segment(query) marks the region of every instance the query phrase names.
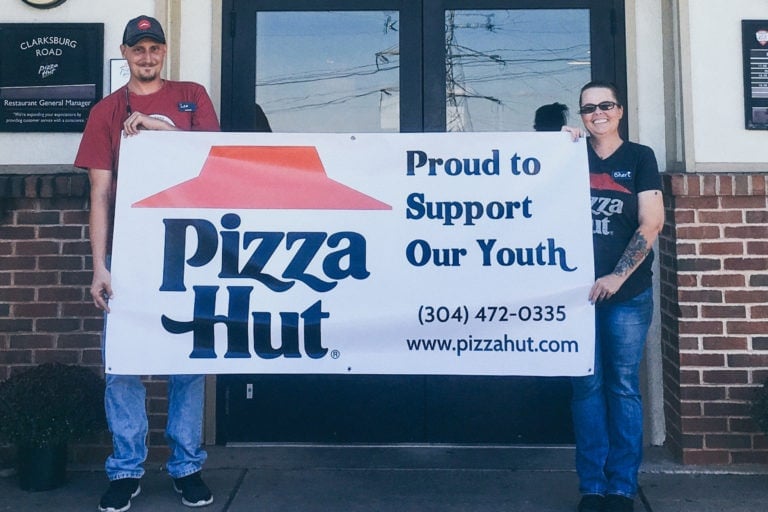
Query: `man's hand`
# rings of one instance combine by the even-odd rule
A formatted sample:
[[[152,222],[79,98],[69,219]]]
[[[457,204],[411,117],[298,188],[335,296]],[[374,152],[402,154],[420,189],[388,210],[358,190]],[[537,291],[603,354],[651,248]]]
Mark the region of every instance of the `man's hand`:
[[[111,284],[111,275],[109,271],[105,269],[101,269],[99,270],[94,270],[92,284],[90,290],[91,295],[95,306],[99,309],[109,313],[110,311],[108,304],[109,299],[111,299],[113,295]]]
[[[124,136],[127,137],[138,134],[142,130],[155,130],[174,131],[179,129],[171,124],[161,119],[146,115],[140,112],[133,112],[125,121],[123,125]]]

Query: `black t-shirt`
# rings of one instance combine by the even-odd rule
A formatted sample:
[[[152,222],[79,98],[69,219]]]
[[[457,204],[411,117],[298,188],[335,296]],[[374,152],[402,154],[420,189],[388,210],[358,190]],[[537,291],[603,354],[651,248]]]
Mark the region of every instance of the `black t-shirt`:
[[[593,227],[593,242],[595,257],[595,276],[600,277],[612,272],[638,227],[638,192],[661,189],[661,182],[656,159],[652,149],[643,145],[625,141],[613,154],[604,160],[600,159],[588,143],[588,147]],[[616,294],[605,302],[621,302],[632,298],[652,285],[652,272],[653,252],[651,252],[625,282]]]

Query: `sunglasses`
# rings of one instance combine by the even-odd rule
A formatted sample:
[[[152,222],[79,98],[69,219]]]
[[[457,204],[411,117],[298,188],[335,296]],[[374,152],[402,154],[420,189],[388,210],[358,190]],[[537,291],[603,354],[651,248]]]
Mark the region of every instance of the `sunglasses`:
[[[602,111],[606,111],[611,110],[620,105],[615,102],[610,101],[606,101],[598,104],[588,104],[582,105],[579,109],[579,114],[590,114],[596,111],[598,108]]]

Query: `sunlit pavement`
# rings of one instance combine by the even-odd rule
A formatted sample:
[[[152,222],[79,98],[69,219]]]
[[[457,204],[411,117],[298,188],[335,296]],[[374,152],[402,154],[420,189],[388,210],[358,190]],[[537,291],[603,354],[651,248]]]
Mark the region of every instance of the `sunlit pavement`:
[[[455,511],[574,512],[578,499],[572,447],[539,448],[519,447],[422,447],[418,446],[364,447],[259,446],[255,447],[208,447],[209,459],[202,475],[215,495],[215,503],[201,510],[241,512],[402,512]],[[682,466],[671,461],[662,447],[648,450],[640,478],[642,492],[636,503],[636,511],[669,512],[753,511],[764,510],[768,499],[768,466],[722,466],[700,467]],[[73,467],[68,471],[69,482],[61,488],[43,492],[20,491],[14,477],[0,478],[0,511],[70,511],[97,510],[98,499],[107,486],[106,478],[99,467]],[[142,485],[142,493],[132,501],[131,511],[163,511],[188,510],[173,491],[170,478],[159,466],[148,466]]]

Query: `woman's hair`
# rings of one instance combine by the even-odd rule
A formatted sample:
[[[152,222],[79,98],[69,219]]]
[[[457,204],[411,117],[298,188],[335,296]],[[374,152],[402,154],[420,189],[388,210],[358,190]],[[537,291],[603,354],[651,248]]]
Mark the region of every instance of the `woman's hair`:
[[[541,106],[536,110],[533,128],[537,131],[560,131],[563,125],[567,124],[568,106],[556,102],[551,104]]]
[[[614,83],[609,81],[595,80],[584,85],[581,89],[579,99],[579,105],[581,105],[581,99],[585,90],[593,88],[602,88],[609,89],[612,93],[616,101],[619,106],[623,106],[624,102],[619,90],[618,86]]]

